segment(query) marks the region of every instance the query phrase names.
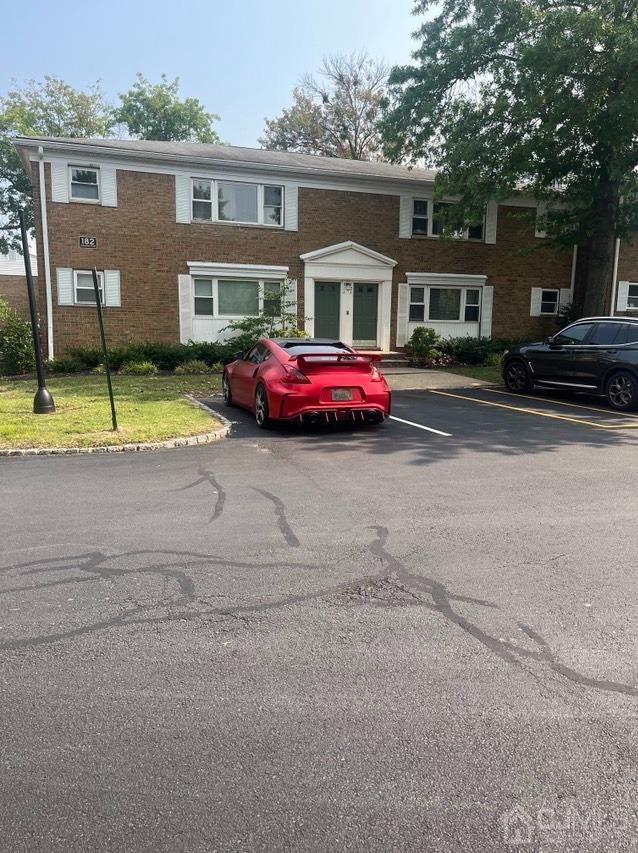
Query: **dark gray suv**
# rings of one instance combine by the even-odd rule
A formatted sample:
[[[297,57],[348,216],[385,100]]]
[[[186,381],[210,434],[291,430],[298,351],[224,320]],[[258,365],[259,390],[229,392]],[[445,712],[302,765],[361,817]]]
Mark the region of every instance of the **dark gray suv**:
[[[628,411],[638,407],[638,318],[620,317],[593,317],[577,321],[543,342],[517,346],[504,353],[502,370],[504,382],[509,391],[520,393],[529,391],[536,385],[558,389],[563,388],[603,395],[614,409]]]

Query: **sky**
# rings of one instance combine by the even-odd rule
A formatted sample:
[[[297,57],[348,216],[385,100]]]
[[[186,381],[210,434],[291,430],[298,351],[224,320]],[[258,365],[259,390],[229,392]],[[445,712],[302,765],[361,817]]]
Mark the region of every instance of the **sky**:
[[[179,75],[182,96],[198,97],[208,110],[222,117],[215,127],[225,143],[255,147],[264,128],[264,117],[275,117],[290,103],[292,90],[305,73],[316,71],[324,55],[364,50],[391,65],[407,63],[416,44],[410,36],[420,23],[412,14],[413,0],[209,0],[83,0],[31,0],[26,7],[11,0],[0,0],[3,35],[0,39],[0,94],[30,79],[40,79],[47,74],[56,76],[81,89],[100,79],[105,96],[112,101],[131,86],[138,70],[155,83],[163,72],[171,79]]]

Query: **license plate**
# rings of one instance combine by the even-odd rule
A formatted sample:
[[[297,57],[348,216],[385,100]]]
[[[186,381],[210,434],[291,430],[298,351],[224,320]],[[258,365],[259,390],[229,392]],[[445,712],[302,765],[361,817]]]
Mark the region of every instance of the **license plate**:
[[[348,388],[336,388],[332,390],[332,401],[351,401],[353,398],[352,390]]]

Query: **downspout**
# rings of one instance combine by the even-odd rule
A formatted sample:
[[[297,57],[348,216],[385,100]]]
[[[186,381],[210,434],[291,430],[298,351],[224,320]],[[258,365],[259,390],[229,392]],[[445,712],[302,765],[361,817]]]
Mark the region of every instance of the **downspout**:
[[[50,266],[46,201],[46,193],[44,159],[44,151],[42,146],[38,146],[40,210],[42,230],[42,240],[44,263],[46,303],[47,327],[47,359],[54,359],[53,326],[53,308]]]
[[[617,296],[619,256],[620,244],[620,238],[617,237],[615,241],[615,247],[612,280],[610,316],[614,316]]]
[[[571,297],[572,303],[574,298],[575,283],[577,262],[577,258],[578,248],[577,244],[574,244],[570,279],[570,285]]]

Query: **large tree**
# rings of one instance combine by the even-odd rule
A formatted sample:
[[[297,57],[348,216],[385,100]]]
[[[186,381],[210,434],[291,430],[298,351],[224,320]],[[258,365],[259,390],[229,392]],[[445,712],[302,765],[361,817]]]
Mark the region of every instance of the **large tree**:
[[[293,92],[293,104],[275,119],[267,119],[264,137],[258,141],[267,149],[292,151],[361,160],[378,158],[381,154],[381,143],[378,127],[388,70],[383,63],[372,60],[364,52],[347,56],[333,56],[325,58],[318,77],[309,74]]]
[[[97,83],[85,91],[75,89],[56,77],[48,76],[42,82],[30,81],[21,89],[15,88],[0,98],[0,254],[14,248],[20,249],[18,229],[18,209],[24,208],[29,228],[33,228],[33,217],[30,179],[23,169],[12,141],[16,135],[32,135],[74,137],[106,136],[113,122],[110,111]]]
[[[412,65],[394,68],[390,76],[391,96],[383,126],[387,154],[392,158],[423,159],[440,170],[440,190],[459,195],[461,215],[477,209],[491,194],[503,197],[523,188],[551,204],[568,206],[545,223],[551,238],[562,244],[579,244],[579,280],[587,314],[609,312],[615,239],[638,227],[636,168],[638,164],[638,0],[443,0],[441,7],[433,0],[418,0],[416,15],[436,8],[437,15],[423,24],[416,35],[420,43]]]
[[[159,83],[154,84],[138,73],[135,82],[128,92],[120,94],[121,105],[114,111],[115,121],[125,126],[129,136],[149,140],[178,141],[208,143],[219,143],[220,139],[213,126],[214,122],[219,120],[219,116],[207,112],[199,100],[191,97],[181,100],[179,94],[179,77],[171,82],[163,74]]]

